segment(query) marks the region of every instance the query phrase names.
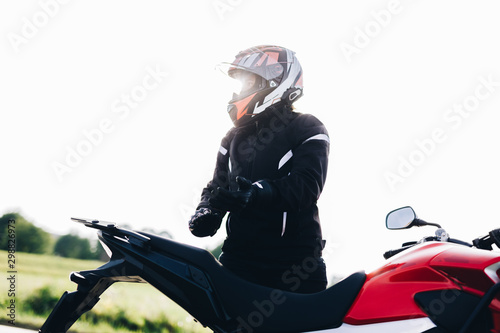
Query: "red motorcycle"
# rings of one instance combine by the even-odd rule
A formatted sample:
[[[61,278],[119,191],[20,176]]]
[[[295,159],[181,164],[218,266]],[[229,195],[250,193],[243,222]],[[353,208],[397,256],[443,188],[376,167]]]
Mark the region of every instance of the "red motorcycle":
[[[500,332],[500,299],[497,295],[500,288],[500,253],[492,251],[492,245],[500,246],[500,229],[493,230],[487,236],[476,239],[471,244],[451,238],[440,225],[426,222],[417,218],[412,207],[404,207],[388,213],[386,220],[387,229],[401,229],[431,225],[438,227],[435,236],[425,238],[417,242],[404,243],[402,248],[386,252],[383,256],[388,260],[386,264],[367,275],[366,281],[350,310],[344,318],[344,322],[355,327],[374,325],[372,332],[456,332],[464,333]],[[392,325],[398,322],[402,323],[401,330],[391,330]]]
[[[497,295],[500,288],[500,254],[492,251],[492,245],[500,246],[500,229],[493,230],[486,236],[473,240],[471,244],[451,238],[438,224],[426,222],[417,218],[412,207],[404,207],[388,213],[386,220],[387,229],[400,229],[429,225],[438,227],[435,235],[416,242],[405,243],[400,249],[385,252],[386,264],[372,273],[356,272],[324,291],[314,294],[300,294],[278,290],[253,284],[236,276],[226,269],[207,251],[147,233],[122,229],[113,224],[93,220],[73,219],[89,227],[98,229],[98,237],[111,258],[108,263],[94,270],[72,273],[69,278],[79,286],[76,292],[64,293],[41,329],[42,333],[66,332],[79,317],[94,306],[103,292],[115,282],[148,282],[186,310],[203,325],[218,333],[286,332],[359,333],[423,333],[500,333],[500,299]]]

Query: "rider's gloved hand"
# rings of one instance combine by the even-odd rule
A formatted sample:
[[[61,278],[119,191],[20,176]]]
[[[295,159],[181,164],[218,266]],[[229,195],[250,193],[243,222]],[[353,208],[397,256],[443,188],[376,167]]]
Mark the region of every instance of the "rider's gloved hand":
[[[191,218],[189,222],[189,229],[194,236],[201,237],[212,236],[216,233],[220,226],[223,218],[224,214],[209,208],[199,208]]]
[[[275,194],[272,186],[267,181],[259,181],[252,184],[247,178],[237,176],[236,180],[240,189],[236,191],[230,191],[220,187],[212,192],[212,198],[208,201],[212,207],[219,209],[222,211],[233,211],[237,212],[246,208],[258,206],[262,207],[271,206]]]

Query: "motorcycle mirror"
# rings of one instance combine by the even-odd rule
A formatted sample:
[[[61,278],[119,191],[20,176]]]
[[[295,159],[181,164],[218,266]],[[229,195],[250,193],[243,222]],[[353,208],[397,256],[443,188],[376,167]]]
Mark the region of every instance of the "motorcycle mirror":
[[[394,210],[388,213],[386,219],[386,225],[387,229],[394,230],[410,228],[413,226],[413,223],[416,219],[416,214],[411,206],[405,206],[407,207],[402,207]]]

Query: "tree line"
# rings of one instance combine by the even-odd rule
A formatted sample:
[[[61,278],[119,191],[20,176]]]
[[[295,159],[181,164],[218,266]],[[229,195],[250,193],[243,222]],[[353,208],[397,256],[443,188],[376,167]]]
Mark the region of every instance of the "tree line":
[[[68,234],[60,236],[53,235],[38,227],[18,213],[13,212],[5,214],[0,218],[0,249],[7,250],[9,246],[9,240],[8,227],[9,221],[14,221],[15,238],[10,238],[15,240],[15,248],[17,252],[23,252],[39,254],[52,254],[63,257],[82,259],[89,259],[106,260],[106,255],[104,250],[97,240],[92,245],[90,240],[73,234]]]
[[[74,234],[68,234],[60,236],[53,235],[36,226],[21,215],[20,213],[12,212],[3,215],[0,219],[0,250],[8,250],[9,246],[9,238],[8,229],[9,221],[14,221],[15,238],[15,248],[17,252],[23,252],[39,254],[52,254],[58,256],[70,258],[107,261],[107,255],[98,240],[92,241]],[[157,232],[151,229],[145,229],[145,231],[169,238],[173,237],[166,231]]]
[[[24,218],[20,213],[13,212],[2,215],[0,218],[0,250],[8,250],[9,246],[9,238],[8,229],[9,221],[15,221],[15,248],[17,252],[23,252],[39,254],[48,254],[70,258],[108,261],[108,256],[98,240],[93,241],[87,238],[83,238],[73,234],[68,234],[60,236],[51,234],[36,226],[31,222]],[[166,230],[159,231],[149,228],[144,228],[142,231],[172,239],[172,235]],[[217,259],[220,254],[222,244],[210,251]],[[126,225],[121,225],[122,228],[131,229]]]

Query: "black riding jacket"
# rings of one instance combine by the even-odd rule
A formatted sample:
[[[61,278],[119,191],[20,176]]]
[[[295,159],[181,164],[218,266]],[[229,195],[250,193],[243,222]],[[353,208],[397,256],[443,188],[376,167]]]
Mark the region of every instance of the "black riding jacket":
[[[316,203],[323,189],[327,173],[329,146],[328,132],[322,123],[312,115],[293,112],[289,106],[272,107],[256,117],[246,126],[232,128],[222,140],[217,159],[214,176],[202,193],[202,199],[199,207],[210,207],[209,200],[211,191],[218,187],[236,191],[238,187],[235,180],[236,176],[241,176],[253,181],[265,180],[273,187],[276,199],[266,207],[254,207],[238,212],[231,212],[226,221],[227,236],[222,249],[224,253],[252,260],[291,260],[314,256],[321,256],[321,251],[324,246]]]

